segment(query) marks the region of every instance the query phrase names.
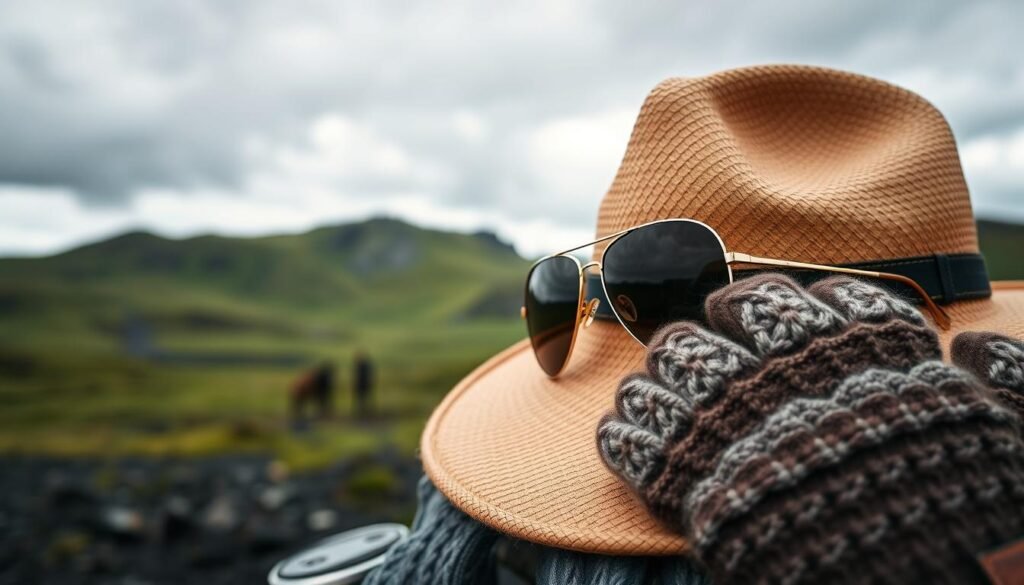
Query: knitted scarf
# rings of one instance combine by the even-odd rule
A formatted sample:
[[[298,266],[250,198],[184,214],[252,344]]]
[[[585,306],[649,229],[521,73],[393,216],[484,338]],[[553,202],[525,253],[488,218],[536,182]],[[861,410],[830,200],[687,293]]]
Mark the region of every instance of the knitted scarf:
[[[493,553],[501,535],[471,518],[456,508],[424,477],[420,482],[418,490],[418,508],[410,537],[390,550],[383,565],[366,577],[363,585],[408,585],[413,584],[458,585],[494,582],[496,570]],[[535,582],[539,585],[707,585],[707,579],[686,559],[673,557],[618,557],[591,555],[556,549],[538,547],[539,556]]]

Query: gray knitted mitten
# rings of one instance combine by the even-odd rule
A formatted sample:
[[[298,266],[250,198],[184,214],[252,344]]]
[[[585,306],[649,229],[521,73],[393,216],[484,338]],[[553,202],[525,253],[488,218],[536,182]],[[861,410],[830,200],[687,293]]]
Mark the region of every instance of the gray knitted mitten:
[[[751,277],[717,291],[707,302],[708,329],[689,322],[667,325],[650,343],[646,371],[623,379],[616,395],[616,412],[602,420],[597,432],[598,448],[607,466],[638,494],[651,512],[688,537],[695,553],[720,583],[845,583],[890,582],[969,583],[983,579],[972,555],[1024,533],[1024,449],[1015,412],[990,389],[965,370],[942,363],[938,338],[912,306],[871,284],[844,277],[827,279],[806,290],[782,275]],[[987,368],[1011,378],[1024,361]]]

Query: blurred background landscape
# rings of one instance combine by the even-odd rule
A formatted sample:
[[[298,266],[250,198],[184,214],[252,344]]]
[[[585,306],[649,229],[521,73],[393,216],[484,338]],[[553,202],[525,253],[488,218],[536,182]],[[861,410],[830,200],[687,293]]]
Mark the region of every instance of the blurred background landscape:
[[[412,457],[426,416],[448,389],[483,360],[525,335],[518,313],[522,281],[530,263],[492,233],[461,234],[421,228],[399,220],[381,218],[322,228],[301,234],[245,238],[207,236],[175,240],[144,232],[132,232],[44,258],[0,258],[0,453],[107,456],[194,456],[246,452],[270,454],[292,469],[309,469],[386,447]],[[325,361],[337,364],[337,422],[300,433],[289,427],[288,389],[304,370]],[[1024,225],[980,221],[980,239],[993,279],[1023,279]],[[357,350],[369,351],[380,372],[374,417],[352,418],[351,361]]]
[[[144,232],[131,232],[50,257],[0,259],[0,455],[4,471],[0,486],[9,496],[0,506],[0,572],[6,559],[11,583],[40,572],[71,580],[135,573],[163,578],[261,582],[272,564],[291,548],[313,537],[383,519],[409,523],[415,506],[414,485],[421,472],[415,454],[425,418],[447,390],[484,359],[523,336],[518,310],[527,262],[492,233],[459,234],[425,229],[392,219],[375,219],[321,228],[303,234],[245,238],[205,236],[176,241]],[[325,420],[293,421],[288,390],[306,369],[326,361],[335,363],[336,414]],[[354,415],[351,360],[357,351],[368,352],[378,373],[370,415]]]
[[[518,316],[523,276],[529,262],[490,232],[463,234],[421,228],[395,219],[379,218],[295,234],[248,238],[205,236],[177,240],[135,231],[49,257],[0,259],[0,456],[3,466],[0,487],[7,495],[0,507],[0,562],[11,584],[41,573],[66,583],[127,574],[171,581],[202,578],[212,583],[259,582],[282,554],[320,535],[380,520],[409,522],[414,509],[417,439],[433,406],[470,369],[524,335]],[[289,411],[287,390],[305,369],[325,361],[336,363],[336,416],[297,426]],[[980,221],[980,238],[994,278],[1023,278],[1024,225]],[[355,416],[351,392],[352,358],[357,351],[369,351],[380,373],[370,416]]]
[[[0,260],[0,387],[6,407],[0,415],[0,450],[7,452],[108,455],[202,455],[232,450],[271,452],[294,468],[317,466],[389,443],[412,455],[426,413],[453,384],[481,360],[524,335],[518,312],[527,262],[489,232],[467,235],[423,229],[391,218],[316,229],[305,234],[244,239],[210,236],[173,240],[142,232],[129,233],[46,258]],[[375,397],[379,419],[335,425],[296,439],[287,427],[288,388],[304,369],[329,360],[337,365],[339,413],[350,412],[350,363],[357,349],[367,350],[378,365],[380,394]]]
[[[318,538],[374,521],[411,521],[421,469],[416,453],[419,434],[432,408],[465,373],[526,334],[517,313],[528,259],[586,240],[646,92],[662,79],[760,63],[795,62],[848,69],[902,85],[927,97],[946,115],[957,139],[991,277],[1024,279],[1024,64],[1017,55],[1024,5],[1011,0],[916,2],[627,2],[592,0],[487,4],[447,0],[428,4],[253,0],[245,3],[39,0],[0,5],[0,492],[0,585],[37,583],[129,585],[263,583],[274,562]],[[333,364],[333,415],[296,417],[289,406],[295,384],[324,362]],[[375,379],[369,413],[355,415],[353,359],[362,351],[373,361]]]

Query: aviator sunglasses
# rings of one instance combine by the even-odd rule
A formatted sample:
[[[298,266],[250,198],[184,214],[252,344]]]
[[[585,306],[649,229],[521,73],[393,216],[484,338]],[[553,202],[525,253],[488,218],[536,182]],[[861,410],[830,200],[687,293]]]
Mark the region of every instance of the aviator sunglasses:
[[[903,275],[838,266],[819,265],[757,256],[727,250],[720,236],[706,224],[690,219],[667,219],[636,226],[540,259],[531,268],[526,279],[525,300],[521,313],[526,322],[534,354],[541,368],[550,377],[557,377],[568,363],[581,322],[587,327],[593,320],[601,302],[597,297],[586,301],[586,272],[593,267],[598,271],[604,294],[616,319],[634,339],[646,346],[658,329],[669,323],[682,320],[702,321],[704,317],[704,300],[714,291],[734,281],[732,264],[746,264],[840,273],[899,282],[914,290],[938,326],[948,330],[951,320],[915,280]],[[599,261],[583,263],[571,253],[595,244],[608,241]]]

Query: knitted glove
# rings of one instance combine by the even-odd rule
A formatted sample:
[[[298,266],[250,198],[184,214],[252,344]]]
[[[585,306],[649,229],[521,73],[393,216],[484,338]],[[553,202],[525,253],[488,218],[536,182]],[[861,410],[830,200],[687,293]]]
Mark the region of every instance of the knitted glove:
[[[992,333],[967,332],[960,334],[954,339],[951,352],[954,363],[963,368],[973,372],[980,379],[985,381],[996,390],[999,398],[1013,408],[1021,418],[1024,418],[1024,342]]]
[[[717,583],[972,583],[982,579],[973,555],[1024,533],[1024,453],[1017,416],[971,374],[942,363],[938,338],[912,306],[867,283],[844,277],[825,279],[806,290],[781,275],[765,275],[746,279],[717,291],[706,303],[709,330],[688,322],[669,325],[651,341],[646,372],[623,379],[616,395],[616,413],[600,421],[597,447],[608,467],[634,489],[653,513],[684,534]]]

